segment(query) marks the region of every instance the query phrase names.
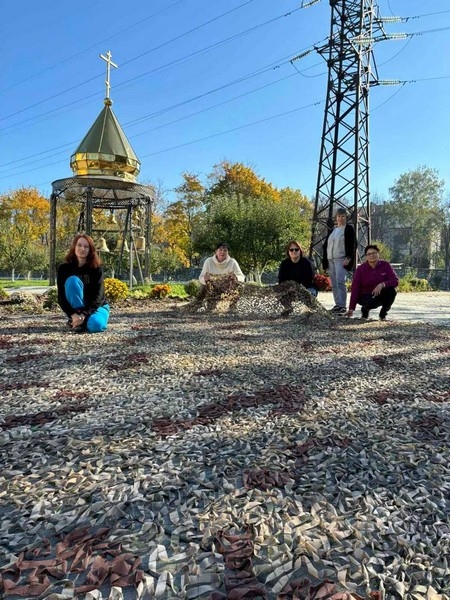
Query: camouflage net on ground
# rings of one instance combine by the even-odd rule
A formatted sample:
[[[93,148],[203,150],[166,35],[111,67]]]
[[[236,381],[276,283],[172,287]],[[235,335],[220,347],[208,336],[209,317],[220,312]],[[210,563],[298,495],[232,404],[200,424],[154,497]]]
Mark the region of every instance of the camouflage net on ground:
[[[213,276],[206,284],[197,297],[184,307],[183,311],[193,314],[205,312],[214,313],[222,313],[235,312],[241,315],[255,315],[263,313],[265,316],[286,317],[292,314],[323,319],[332,320],[331,316],[318,301],[301,285],[291,281],[271,286],[260,286],[253,284],[243,284],[236,281],[233,274]]]

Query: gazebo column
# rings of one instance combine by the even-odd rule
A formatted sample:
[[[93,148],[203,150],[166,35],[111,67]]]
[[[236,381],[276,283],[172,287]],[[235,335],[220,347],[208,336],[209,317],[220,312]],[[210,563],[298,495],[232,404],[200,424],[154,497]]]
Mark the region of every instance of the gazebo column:
[[[144,277],[149,279],[150,275],[151,244],[150,246],[151,238],[151,223],[152,207],[152,203],[151,199],[147,199],[145,206],[145,234],[144,232],[145,240],[144,268]]]
[[[52,192],[50,200],[50,229],[49,236],[50,234],[49,245],[49,282],[50,286],[54,286],[56,282],[56,226],[57,204],[57,194],[53,193]]]
[[[85,222],[86,234],[92,237],[93,221],[93,192],[91,187],[87,187],[86,192],[86,207]]]

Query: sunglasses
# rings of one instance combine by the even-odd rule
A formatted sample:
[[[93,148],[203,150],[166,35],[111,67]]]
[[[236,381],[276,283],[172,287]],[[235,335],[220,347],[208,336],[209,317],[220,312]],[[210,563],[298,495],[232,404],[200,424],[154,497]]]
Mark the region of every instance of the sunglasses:
[[[298,252],[301,250],[298,248],[289,248],[289,252]]]
[[[375,255],[379,253],[376,251],[372,251],[374,252],[367,252],[366,255],[367,256]]]

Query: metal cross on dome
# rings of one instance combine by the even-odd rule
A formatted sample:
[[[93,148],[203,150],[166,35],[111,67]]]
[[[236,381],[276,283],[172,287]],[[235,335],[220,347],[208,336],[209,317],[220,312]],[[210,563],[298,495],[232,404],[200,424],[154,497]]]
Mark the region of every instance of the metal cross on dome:
[[[112,56],[111,52],[108,50],[106,54],[106,56],[102,54],[99,55],[101,59],[103,59],[107,64],[107,72],[105,84],[106,86],[106,98],[109,99],[109,95],[111,87],[110,84],[110,70],[112,65],[114,68],[118,68],[118,65],[111,61]]]

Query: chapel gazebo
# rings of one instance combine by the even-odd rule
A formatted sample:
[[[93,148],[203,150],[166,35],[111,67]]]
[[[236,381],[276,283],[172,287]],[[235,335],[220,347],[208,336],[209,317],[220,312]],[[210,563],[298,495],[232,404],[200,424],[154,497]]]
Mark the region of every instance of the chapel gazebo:
[[[104,107],[70,159],[70,164],[75,176],[52,182],[52,191],[50,202],[50,285],[54,285],[56,280],[56,238],[58,207],[67,203],[79,205],[78,232],[93,236],[94,230],[93,211],[97,209],[108,211],[116,224],[115,211],[119,211],[122,216],[117,234],[118,266],[122,263],[124,252],[130,251],[130,286],[133,280],[134,261],[136,260],[141,281],[150,276],[151,217],[154,192],[152,188],[135,182],[140,169],[140,163],[111,108],[112,102],[109,97],[110,85],[110,67],[118,67],[111,60],[111,54],[108,50],[106,56],[100,55],[107,64],[106,95],[104,102]],[[104,246],[100,250],[109,250]]]

